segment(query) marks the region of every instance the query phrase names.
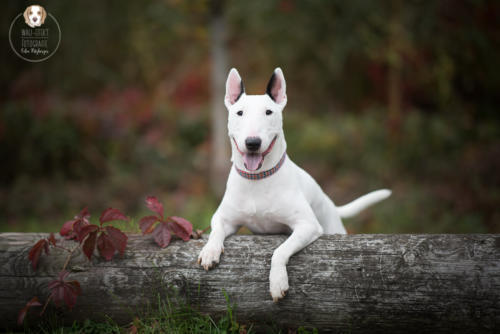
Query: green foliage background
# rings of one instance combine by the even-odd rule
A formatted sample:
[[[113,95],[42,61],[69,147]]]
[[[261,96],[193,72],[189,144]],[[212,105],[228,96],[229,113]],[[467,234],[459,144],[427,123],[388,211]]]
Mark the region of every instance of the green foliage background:
[[[345,223],[349,231],[356,233],[447,232],[499,232],[500,138],[499,110],[500,100],[500,4],[495,1],[321,1],[276,0],[270,1],[228,1],[224,3],[229,64],[239,69],[249,93],[261,94],[273,69],[279,65],[285,72],[289,100],[284,117],[290,156],[313,175],[335,202],[341,204],[378,187],[393,188],[393,197]],[[152,194],[165,201],[168,213],[186,217],[199,227],[207,226],[219,200],[209,187],[211,38],[210,30],[214,1],[105,1],[98,2],[78,1],[39,1],[58,20],[62,30],[62,43],[56,54],[45,62],[33,64],[17,58],[8,46],[8,28],[13,18],[32,2],[11,1],[3,5],[0,23],[0,37],[4,46],[0,58],[3,65],[0,76],[0,231],[53,231],[87,204],[95,216],[104,208],[114,206],[135,218],[144,213],[143,199]]]

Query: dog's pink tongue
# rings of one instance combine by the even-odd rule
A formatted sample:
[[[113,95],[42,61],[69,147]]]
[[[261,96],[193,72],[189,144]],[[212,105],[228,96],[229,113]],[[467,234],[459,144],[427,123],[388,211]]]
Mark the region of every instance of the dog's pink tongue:
[[[263,158],[262,154],[258,153],[247,153],[242,157],[244,158],[245,166],[249,171],[254,171],[260,168],[262,164]]]

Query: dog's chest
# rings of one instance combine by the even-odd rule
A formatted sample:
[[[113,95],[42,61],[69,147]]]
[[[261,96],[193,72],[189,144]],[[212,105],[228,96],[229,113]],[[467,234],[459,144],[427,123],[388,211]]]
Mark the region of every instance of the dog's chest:
[[[268,234],[287,233],[291,230],[285,225],[287,208],[286,204],[281,201],[276,191],[269,187],[253,187],[243,192],[239,192],[234,198],[237,202],[236,203],[237,220],[249,229],[254,233]]]

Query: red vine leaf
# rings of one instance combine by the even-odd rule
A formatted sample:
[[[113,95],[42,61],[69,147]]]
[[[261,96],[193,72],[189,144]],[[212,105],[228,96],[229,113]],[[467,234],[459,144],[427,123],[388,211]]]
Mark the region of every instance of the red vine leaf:
[[[74,223],[78,220],[77,219],[73,219],[64,223],[60,231],[60,235],[63,236],[65,236],[69,238],[71,231],[72,233]]]
[[[87,238],[86,238],[82,248],[84,253],[87,257],[90,260],[93,253],[95,249],[96,243],[97,234],[97,230],[96,230],[89,233]]]
[[[76,217],[75,215],[75,219],[79,219],[85,221],[87,223],[89,223],[88,219],[90,218],[90,214],[87,207],[86,207],[81,210],[81,211]]]
[[[97,247],[101,256],[105,258],[107,261],[111,260],[116,250],[108,235],[104,233],[101,233],[98,238],[97,241]]]
[[[80,243],[91,233],[98,230],[99,228],[97,225],[93,224],[89,225],[87,225],[80,228],[77,235],[77,241],[81,242]]]
[[[117,220],[123,220],[127,221],[129,219],[122,212],[117,209],[112,208],[108,208],[102,212],[101,216],[99,219],[102,227],[103,223],[112,221]]]
[[[138,329],[137,326],[133,325],[131,325],[128,329],[128,333],[130,334],[134,334],[138,333]]]
[[[50,237],[49,235],[48,241],[51,245],[55,246],[57,242],[57,240],[52,232],[51,234],[50,232]]]
[[[48,248],[49,243],[47,239],[43,239],[39,240],[30,250],[28,256],[28,258],[31,262],[33,269],[36,270],[41,253],[42,255],[43,249],[47,255],[49,252],[49,246]]]
[[[90,215],[86,206],[79,214],[75,216],[73,220],[68,221],[64,223],[60,231],[60,235],[65,237],[67,239],[76,239],[82,227],[90,224],[89,221]]]
[[[161,223],[157,225],[153,232],[153,235],[156,242],[161,248],[164,248],[168,246],[171,240],[171,234],[169,230],[168,223],[166,222],[161,222]]]
[[[22,325],[23,322],[28,311],[31,307],[42,306],[37,297],[33,297],[30,301],[27,302],[26,306],[22,309],[20,311],[18,315],[17,321],[18,325]]]
[[[107,236],[111,242],[113,246],[120,254],[121,255],[123,255],[124,251],[125,250],[128,238],[122,231],[112,226],[107,226],[105,229]]]
[[[82,231],[83,228],[90,225],[91,224],[87,221],[81,220],[77,220],[73,226],[73,230],[71,235],[71,239],[75,239],[79,240],[77,236],[81,235]]]
[[[150,196],[146,198],[146,206],[151,210],[156,213],[160,215],[161,218],[163,218],[164,209],[162,204],[159,202],[157,198],[153,196]]]
[[[71,310],[75,305],[77,296],[81,294],[81,290],[79,282],[75,280],[73,281],[65,281],[70,272],[65,271],[61,271],[59,274],[57,279],[50,282],[48,286],[51,291],[51,295],[57,307],[65,303]]]
[[[185,241],[189,241],[193,230],[192,224],[184,218],[175,216],[172,216],[167,219],[170,221],[170,228],[172,232],[183,240]]]
[[[158,216],[146,216],[140,219],[139,224],[143,235],[152,233],[157,244],[163,248],[168,246],[171,241],[172,235],[176,235],[185,241],[190,240],[193,230],[192,224],[182,217],[172,216],[165,219],[163,218],[164,208],[155,196],[149,196],[146,200],[146,204],[149,209],[158,214]],[[155,226],[156,222],[160,223]]]
[[[153,231],[154,223],[155,223],[160,220],[159,219],[157,216],[145,216],[139,221],[139,225],[143,235],[151,233]]]

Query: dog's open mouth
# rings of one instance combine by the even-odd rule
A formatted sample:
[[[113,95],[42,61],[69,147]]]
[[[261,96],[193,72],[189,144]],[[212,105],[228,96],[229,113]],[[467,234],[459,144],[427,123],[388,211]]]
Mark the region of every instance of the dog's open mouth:
[[[260,169],[262,165],[264,158],[262,154],[258,153],[245,153],[243,156],[245,168],[250,171],[254,171]]]
[[[242,156],[244,161],[245,168],[250,171],[255,171],[261,168],[265,157],[272,149],[276,141],[277,137],[277,134],[273,139],[269,146],[264,152],[260,153],[246,152],[242,152],[239,148],[233,136],[233,140],[235,144],[237,149]]]

